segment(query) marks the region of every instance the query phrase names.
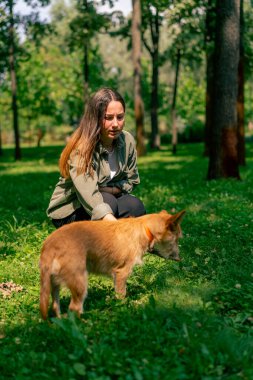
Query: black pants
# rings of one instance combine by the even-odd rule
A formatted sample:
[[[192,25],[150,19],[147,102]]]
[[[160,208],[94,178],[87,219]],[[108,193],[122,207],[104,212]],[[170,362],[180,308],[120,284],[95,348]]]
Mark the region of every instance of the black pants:
[[[146,214],[145,208],[142,202],[137,198],[131,195],[127,194],[123,194],[118,197],[108,193],[102,192],[103,199],[105,203],[109,204],[113,212],[113,215],[117,218],[137,217]],[[89,214],[85,210],[82,206],[73,212],[73,213],[66,217],[61,219],[51,219],[55,227],[58,228],[65,224],[68,224],[72,222],[86,220],[90,220],[91,218]]]

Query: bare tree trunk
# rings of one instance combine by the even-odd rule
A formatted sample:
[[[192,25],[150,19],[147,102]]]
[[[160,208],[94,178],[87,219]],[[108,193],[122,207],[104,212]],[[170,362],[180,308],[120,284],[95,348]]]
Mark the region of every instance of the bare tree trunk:
[[[9,33],[9,60],[10,68],[11,84],[12,100],[13,122],[14,133],[15,143],[15,160],[21,160],[20,138],[19,131],[18,116],[17,93],[17,81],[16,77],[15,58],[15,52],[14,29],[13,6],[13,0],[10,0],[9,3],[10,22]]]
[[[238,161],[239,165],[246,165],[245,154],[245,134],[244,121],[245,123],[244,114],[244,40],[244,19],[243,0],[240,0],[240,56],[238,70],[238,93],[237,102],[238,124],[237,134],[238,140]]]
[[[217,0],[217,12],[216,33],[215,50],[214,105],[213,116],[214,114],[210,146],[210,154],[208,172],[208,179],[216,179],[222,177],[229,177],[240,178],[239,172],[237,148],[237,110],[236,106],[238,90],[238,76],[239,48],[240,10],[240,0]]]
[[[134,78],[134,97],[135,113],[136,129],[137,151],[138,156],[142,156],[146,154],[145,142],[144,119],[144,106],[142,98],[141,89],[141,4],[141,0],[132,0],[133,13],[132,20],[132,46],[133,56]]]
[[[173,95],[172,110],[172,153],[175,154],[176,154],[177,150],[178,136],[177,132],[176,115],[176,102],[177,94],[178,82],[180,65],[181,55],[180,49],[177,49],[176,69],[176,73],[175,78]]]
[[[42,140],[45,134],[45,132],[41,129],[43,128],[39,128],[37,132],[37,147],[40,147],[41,145]]]
[[[159,29],[158,10],[156,10],[156,14],[150,18],[151,37],[153,45],[152,60],[152,76],[151,99],[151,140],[150,144],[152,149],[160,149],[160,137],[158,125],[158,97],[159,75]]]

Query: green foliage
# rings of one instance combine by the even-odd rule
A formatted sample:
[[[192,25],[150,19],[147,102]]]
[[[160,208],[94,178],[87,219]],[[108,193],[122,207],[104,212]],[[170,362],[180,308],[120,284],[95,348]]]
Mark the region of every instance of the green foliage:
[[[28,37],[21,45],[25,53],[19,63],[18,74],[18,93],[19,117],[22,143],[35,143],[38,129],[48,132],[44,138],[48,139],[51,135],[53,142],[61,134],[61,130],[68,126],[68,131],[72,130],[77,124],[83,112],[84,107],[83,100],[83,84],[82,61],[83,54],[79,47],[70,52],[67,42],[70,37],[69,25],[76,15],[75,9],[70,5],[66,5],[61,2],[57,2],[53,5],[51,26],[54,31],[50,36],[45,35],[38,48]],[[98,45],[94,39],[89,54],[90,80],[90,91],[93,92],[104,85],[118,88],[119,79],[111,73],[111,67],[106,68],[99,50]],[[1,116],[0,120],[5,143],[10,133],[11,125],[10,77],[6,74],[0,81],[1,88],[0,111]],[[60,141],[64,141],[65,134]]]
[[[247,0],[245,1],[244,2],[244,42],[245,64],[245,69],[246,79],[250,79],[252,73],[253,67],[253,36],[253,14],[252,10],[253,4]]]
[[[168,262],[150,255],[145,255],[143,267],[136,267],[128,282],[128,296],[123,302],[115,299],[111,280],[97,276],[89,276],[89,294],[84,306],[84,315],[79,319],[70,313],[59,320],[53,318],[48,322],[42,322],[39,315],[39,275],[38,264],[40,247],[46,237],[54,228],[46,218],[45,211],[55,183],[58,179],[57,161],[62,147],[45,147],[38,149],[23,149],[23,163],[13,163],[11,150],[5,150],[5,156],[0,159],[1,180],[0,209],[0,274],[1,282],[13,281],[17,286],[6,299],[0,295],[1,318],[0,347],[0,379],[110,379],[133,380],[144,379],[187,380],[252,379],[253,337],[253,259],[251,228],[253,220],[252,194],[253,146],[247,145],[247,166],[241,169],[242,181],[226,180],[206,182],[207,160],[202,157],[203,145],[179,145],[177,157],[164,149],[139,159],[141,184],[134,193],[144,201],[148,212],[155,212],[164,209],[175,212],[185,208],[187,212],[182,224],[183,236],[180,242],[182,263]],[[61,296],[63,313],[67,313],[69,293],[64,289]]]
[[[170,45],[167,48],[165,52],[165,58],[170,59],[174,65],[175,63],[178,49],[185,64],[192,67],[195,64],[199,65],[203,59],[204,44],[205,24],[205,17],[206,13],[205,8],[205,1],[195,0],[186,0],[188,1],[173,2],[170,7],[168,12],[166,15],[166,20],[168,24],[171,37]]]
[[[108,28],[109,24],[109,18],[97,12],[97,7],[95,6],[93,1],[82,1],[76,0],[76,16],[70,21],[69,27],[71,32],[69,42],[71,48],[77,47],[83,49],[85,43],[90,44],[90,40],[102,29]]]
[[[18,85],[20,100],[20,111],[21,117],[28,119],[36,120],[41,115],[52,116],[56,111],[56,106],[55,102],[51,97],[51,84],[53,80],[52,73],[48,70],[46,61],[41,59],[41,55],[39,51],[35,49],[33,45],[26,43],[26,50],[29,55],[29,61],[27,60],[23,62],[19,70]]]
[[[248,123],[253,121],[253,111],[252,107],[253,97],[253,84],[249,82],[247,82],[245,86],[245,119],[246,135],[247,133],[247,129]],[[250,132],[250,135],[252,135],[252,129]]]
[[[205,87],[203,79],[198,79],[193,75],[191,70],[187,67],[186,71],[181,74],[180,83],[178,90],[177,105],[177,114],[181,119],[185,128],[186,128],[185,133],[191,134],[190,133],[194,134],[194,130],[199,130],[200,127],[202,127],[202,135],[203,137],[204,121],[204,117],[203,110],[205,107]]]
[[[38,44],[40,39],[47,34],[50,29],[46,23],[41,21],[39,17],[38,8],[49,4],[50,0],[24,0],[24,3],[30,6],[31,13],[27,15],[23,15],[15,12],[15,5],[17,4],[17,0],[2,0],[0,10],[0,34],[1,38],[0,49],[0,70],[4,71],[8,70],[9,62],[10,37],[10,31],[13,27],[13,31],[15,38],[15,57],[16,63],[26,57],[26,52],[22,45],[20,35],[20,30],[29,39]]]
[[[63,135],[62,130],[66,128],[70,131],[76,126],[83,112],[83,59],[82,42],[89,41],[89,59],[90,93],[103,86],[109,86],[119,90],[126,99],[128,111],[128,127],[134,132],[133,89],[133,72],[131,54],[127,49],[127,41],[110,35],[121,31],[130,42],[130,33],[131,17],[125,19],[122,27],[122,15],[120,11],[98,15],[97,2],[87,1],[87,10],[83,9],[85,2],[56,0],[52,3],[50,29],[55,32],[38,37],[40,44],[39,49],[33,37],[38,33],[37,17],[17,18],[16,28],[19,22],[26,26],[25,40],[16,39],[18,71],[17,69],[19,117],[22,143],[34,143],[39,128],[47,132],[46,138],[52,137],[54,141],[57,136]],[[183,141],[200,141],[203,136],[205,109],[205,60],[204,31],[207,0],[190,0],[175,2],[164,0],[164,1],[143,1],[143,22],[142,26],[146,43],[151,47],[151,36],[148,24],[149,17],[155,17],[154,7],[157,7],[160,30],[159,57],[159,79],[158,110],[161,133],[166,133],[167,137],[171,126],[171,108],[175,74],[175,59],[178,48],[181,53],[176,109],[180,131],[184,128],[184,133],[178,137]],[[7,73],[8,65],[8,16],[4,7],[8,5],[8,0],[4,0],[0,7],[0,85],[1,89],[0,106],[0,122],[4,145],[12,142],[13,136],[11,129],[12,118],[10,77]],[[252,119],[252,81],[250,80],[252,48],[252,10],[251,5],[248,0],[245,3],[245,70],[246,76],[245,97],[246,133],[248,124]],[[150,131],[150,123],[152,67],[149,53],[143,48],[142,63],[142,91],[146,114],[145,125],[147,136]],[[40,3],[47,4],[47,0],[38,2],[36,12]],[[35,29],[31,26],[35,21]],[[41,25],[41,33],[45,26]]]

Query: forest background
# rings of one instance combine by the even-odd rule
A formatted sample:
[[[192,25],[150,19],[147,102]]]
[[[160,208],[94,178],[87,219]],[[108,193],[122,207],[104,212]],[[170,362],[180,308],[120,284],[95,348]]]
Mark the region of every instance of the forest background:
[[[47,0],[39,0],[29,3],[34,5],[30,13],[23,15],[15,5],[14,1],[4,0],[1,11],[0,80],[1,95],[0,100],[0,154],[4,145],[14,144],[13,129],[14,122],[15,142],[30,146],[34,145],[62,143],[78,124],[88,96],[102,86],[108,86],[118,89],[126,99],[127,105],[126,128],[135,135],[134,93],[131,31],[132,13],[125,15],[117,6],[117,1],[71,1],[55,0],[51,3]],[[214,32],[207,31],[207,19],[214,6],[214,1],[191,0],[178,2],[162,1],[150,1],[142,3],[142,20],[141,87],[145,113],[144,124],[146,141],[156,148],[160,148],[160,142],[170,144],[173,124],[175,123],[179,141],[189,142],[204,141],[206,125],[207,59],[209,53],[214,47]],[[251,140],[253,133],[253,116],[252,45],[252,5],[250,1],[244,1],[243,37],[244,45],[244,135]],[[13,70],[16,76],[15,87],[15,98],[16,106],[13,105],[13,74],[10,68],[10,46],[11,36],[13,32]],[[50,18],[41,17],[43,6],[50,4]],[[158,136],[152,134],[152,125],[157,122]],[[16,158],[21,157],[20,147],[16,148]],[[10,13],[12,18],[13,29],[10,33]],[[154,98],[154,87],[158,97]],[[18,112],[15,117],[14,107]]]

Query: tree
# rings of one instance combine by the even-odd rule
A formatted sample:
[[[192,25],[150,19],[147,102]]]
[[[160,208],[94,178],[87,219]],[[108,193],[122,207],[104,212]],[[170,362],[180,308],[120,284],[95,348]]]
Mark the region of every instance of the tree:
[[[18,29],[21,25],[27,33],[32,32],[34,37],[39,38],[41,34],[45,30],[39,20],[38,12],[33,12],[28,16],[22,16],[14,13],[14,7],[16,3],[16,0],[2,0],[1,5],[1,12],[2,14],[0,26],[0,33],[1,37],[4,37],[4,42],[5,48],[1,48],[4,58],[1,59],[1,71],[4,72],[9,71],[11,82],[12,109],[13,117],[13,125],[15,140],[15,152],[14,156],[16,160],[21,160],[19,125],[18,90],[18,59],[24,52],[21,47],[20,41],[19,40]],[[24,0],[35,9],[40,5],[47,5],[50,0]],[[7,60],[9,64],[9,68],[7,68]]]
[[[133,9],[132,22],[132,50],[133,56],[134,78],[134,104],[135,112],[136,130],[137,152],[140,157],[146,153],[145,145],[144,124],[144,106],[142,98],[141,85],[141,0],[132,0]]]
[[[15,160],[21,160],[20,140],[19,131],[18,116],[17,93],[17,84],[16,61],[16,55],[15,32],[15,23],[13,11],[14,4],[13,0],[10,0],[4,3],[5,9],[5,17],[7,22],[7,26],[8,32],[7,40],[9,63],[9,67],[11,82],[12,107],[13,117],[13,125],[15,141],[15,155],[14,153]]]
[[[144,45],[151,57],[152,65],[152,72],[151,95],[150,99],[151,117],[151,133],[150,144],[151,148],[156,149],[160,149],[160,137],[158,125],[158,119],[159,95],[159,67],[160,63],[159,60],[160,54],[159,50],[160,34],[160,29],[163,19],[162,14],[168,7],[171,1],[158,1],[156,0],[152,1],[148,0],[142,2],[142,13],[143,17],[142,28],[142,37]],[[149,39],[145,36],[148,31],[150,36]]]
[[[142,1],[141,4],[142,21],[141,26],[141,33],[143,44],[151,58],[151,83],[149,93],[150,91],[150,98],[148,106],[150,110],[151,128],[150,145],[152,149],[160,149],[160,138],[158,118],[158,113],[160,104],[159,97],[160,90],[159,85],[159,70],[169,56],[166,53],[166,48],[162,53],[160,50],[160,39],[161,29],[165,17],[168,12],[169,7],[173,4],[172,0],[150,0],[146,1]],[[121,36],[129,39],[130,35],[130,28],[132,20],[129,19],[124,25],[115,32],[111,34],[115,36]]]
[[[71,32],[69,39],[69,44],[71,51],[77,48],[81,50],[83,55],[83,84],[84,104],[86,103],[89,93],[89,82],[90,78],[89,67],[89,57],[92,50],[92,41],[98,32],[104,30],[108,27],[109,19],[108,15],[104,14],[97,13],[97,2],[86,0],[76,0],[76,7],[77,13],[69,25]],[[111,6],[113,1],[108,1]],[[102,2],[106,4],[106,1]]]
[[[35,135],[41,140],[44,136],[48,125],[53,118],[56,119],[57,111],[56,102],[54,98],[54,90],[52,72],[48,67],[48,61],[50,54],[50,48],[46,49],[46,55],[42,54],[45,51],[44,40],[41,44],[40,49],[36,48],[32,42],[25,41],[23,45],[29,58],[29,59],[22,61],[22,65],[19,66],[19,79],[18,83],[20,112],[19,113],[21,136],[31,143]],[[64,65],[61,61],[61,77],[65,77],[64,69]],[[59,96],[63,97],[64,92],[62,88]],[[63,110],[61,108],[61,114],[63,114]],[[56,59],[60,60],[59,55]]]
[[[214,87],[214,97],[213,120],[210,145],[210,154],[208,172],[208,179],[216,179],[222,177],[230,177],[239,178],[237,143],[237,115],[236,104],[238,89],[238,76],[239,48],[240,22],[240,0],[217,0],[217,12],[216,29],[215,52]]]
[[[167,15],[171,44],[163,55],[165,60],[169,58],[175,71],[172,100],[171,113],[172,145],[172,153],[176,155],[178,139],[178,122],[176,104],[177,106],[177,96],[179,84],[179,74],[181,66],[183,71],[185,66],[187,67],[191,67],[192,71],[197,71],[193,67],[197,65],[198,69],[202,61],[203,43],[203,32],[204,8],[202,0],[195,0],[189,1],[174,2],[171,6]],[[193,127],[189,124],[193,121],[188,119],[186,122],[190,128]],[[184,82],[180,84],[184,87]]]

